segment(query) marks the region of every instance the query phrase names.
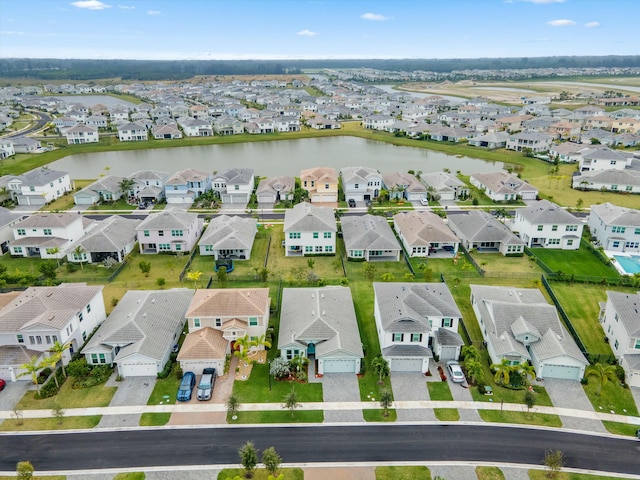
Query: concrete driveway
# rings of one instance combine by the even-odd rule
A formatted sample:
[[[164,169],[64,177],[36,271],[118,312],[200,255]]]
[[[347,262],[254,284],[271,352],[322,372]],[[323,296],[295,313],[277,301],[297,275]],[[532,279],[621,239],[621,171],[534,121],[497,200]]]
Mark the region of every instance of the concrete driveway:
[[[155,385],[156,377],[128,377],[120,381],[115,381],[116,375],[115,372],[105,385],[111,387],[118,387],[109,405],[110,406],[125,406],[146,405]],[[104,415],[98,425],[98,428],[129,427],[135,427],[139,426],[140,414],[125,414],[121,415]]]
[[[429,394],[426,384],[427,378],[422,373],[400,372],[392,372],[390,376],[394,398],[395,401],[429,401]],[[433,409],[413,409],[403,410],[399,409],[397,412],[397,421],[434,421],[436,418]]]
[[[447,381],[454,401],[465,401],[469,402],[474,400],[468,387],[468,382],[458,383],[451,381],[450,375],[445,362],[440,362],[439,364],[444,370],[447,377]],[[477,411],[470,409],[459,409],[460,421],[473,421],[478,422],[482,420]],[[437,379],[437,369],[435,372]]]
[[[323,402],[360,402],[360,395],[358,382],[356,374],[351,373],[331,373],[323,376],[320,380],[323,386]],[[324,411],[324,422],[363,422],[362,410],[334,410]]]
[[[545,387],[554,406],[560,408],[564,408],[594,411],[594,408],[586,395],[582,386],[578,381],[555,379],[545,379],[542,384]],[[607,432],[601,421],[597,420],[577,417],[571,417],[561,416],[563,427],[572,429],[585,430],[603,433]]]
[[[640,412],[640,387],[630,387],[630,390],[635,402],[638,409]]]
[[[31,381],[20,381],[16,382],[8,382],[2,392],[0,392],[0,410],[13,410],[15,406],[30,388],[32,386]],[[35,391],[35,386],[32,387]],[[2,423],[1,418],[0,423]]]

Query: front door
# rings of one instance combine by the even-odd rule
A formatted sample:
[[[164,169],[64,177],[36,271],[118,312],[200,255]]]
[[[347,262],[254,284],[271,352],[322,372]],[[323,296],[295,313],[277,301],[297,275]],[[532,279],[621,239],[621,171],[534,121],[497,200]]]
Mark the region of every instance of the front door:
[[[315,344],[313,343],[309,343],[307,347],[307,356],[311,355],[315,355]]]

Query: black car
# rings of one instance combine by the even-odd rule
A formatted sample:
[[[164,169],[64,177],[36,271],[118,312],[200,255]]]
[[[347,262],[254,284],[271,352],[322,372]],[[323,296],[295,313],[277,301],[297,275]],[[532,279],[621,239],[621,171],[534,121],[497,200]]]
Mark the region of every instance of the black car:
[[[353,199],[349,199],[348,202],[349,207],[352,208],[356,207],[356,201]]]

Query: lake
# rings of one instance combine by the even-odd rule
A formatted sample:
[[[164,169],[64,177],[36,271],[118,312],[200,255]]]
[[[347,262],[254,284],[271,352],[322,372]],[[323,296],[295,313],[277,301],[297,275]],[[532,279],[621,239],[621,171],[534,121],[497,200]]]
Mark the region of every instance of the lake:
[[[466,174],[499,171],[503,166],[501,162],[487,162],[469,157],[458,157],[421,148],[397,146],[383,142],[355,137],[334,137],[183,147],[90,153],[71,155],[48,165],[53,169],[69,172],[73,179],[95,179],[109,167],[109,175],[128,176],[138,170],[152,169],[173,173],[181,169],[189,167],[210,171],[219,171],[234,167],[253,168],[259,176],[299,176],[301,169],[323,166],[333,167],[337,169],[349,166],[365,166],[378,169],[381,173],[414,171],[433,172],[447,168],[452,172],[459,170]]]
[[[117,105],[122,105],[130,108],[136,105],[135,104],[109,95],[74,95],[56,96],[52,96],[66,103],[77,103],[88,107],[92,107],[97,104],[102,104],[109,108],[113,107]]]

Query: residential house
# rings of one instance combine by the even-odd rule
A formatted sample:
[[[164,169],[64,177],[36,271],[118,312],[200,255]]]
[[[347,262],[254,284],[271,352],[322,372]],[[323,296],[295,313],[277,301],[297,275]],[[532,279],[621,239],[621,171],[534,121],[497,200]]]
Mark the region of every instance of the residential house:
[[[579,250],[583,227],[582,222],[566,210],[546,200],[541,200],[524,208],[516,210],[515,217],[512,230],[519,235],[529,248],[544,248],[568,250]]]
[[[19,205],[36,206],[41,206],[53,201],[61,197],[72,190],[72,184],[70,178],[69,173],[49,169],[48,167],[42,167],[27,172],[21,175],[11,177],[8,182],[8,188],[14,201]]]
[[[103,202],[113,202],[119,200],[127,193],[122,190],[121,185],[124,178],[110,175],[99,179],[74,194],[74,203],[77,205],[91,205]]]
[[[203,226],[203,220],[198,218],[198,214],[181,211],[165,210],[157,214],[150,214],[136,227],[137,237],[139,244],[140,253],[147,254],[153,254],[167,252],[173,252],[188,253],[194,248],[202,232]]]
[[[78,240],[74,242],[66,249],[68,262],[75,263],[81,262],[94,263],[100,263],[108,259],[121,263],[134,249],[137,238],[136,227],[142,220],[125,218],[121,216],[113,215],[97,223],[91,230]]]
[[[214,191],[218,193],[223,203],[240,204],[246,205],[249,201],[255,185],[254,169],[236,168],[232,168],[214,174],[212,181],[212,187]]]
[[[183,128],[184,133],[187,137],[202,136],[213,136],[213,127],[209,121],[197,118],[187,118],[185,119],[179,119],[179,125]]]
[[[330,167],[317,167],[308,169],[302,170],[300,175],[301,183],[301,187],[308,192],[311,203],[334,203],[338,201],[338,176],[336,170]]]
[[[225,135],[235,135],[244,133],[244,125],[242,122],[235,118],[227,116],[222,116],[213,122],[213,127],[216,134],[224,136]]]
[[[177,358],[183,371],[190,371],[200,374],[204,368],[213,367],[219,372],[224,372],[225,357],[238,349],[236,340],[245,336],[254,341],[258,340],[265,334],[269,321],[270,307],[269,288],[263,288],[227,289],[206,289],[196,290],[186,314],[189,332],[184,341]],[[263,349],[262,345],[254,348]]]
[[[155,125],[151,128],[154,139],[179,139],[183,137],[182,132],[176,127],[172,125]]]
[[[340,170],[340,174],[342,182],[342,188],[346,201],[353,200],[357,202],[365,202],[370,201],[379,196],[382,185],[382,177],[377,169],[366,167],[346,167]]]
[[[30,376],[20,366],[31,361],[32,357],[36,357],[38,362],[49,356],[48,352],[56,342],[71,347],[63,352],[62,362],[66,365],[97,326],[105,320],[106,314],[102,292],[103,286],[89,286],[83,283],[77,283],[46,287],[30,287],[22,292],[12,292],[0,295],[0,377],[8,381],[31,380]]]
[[[479,147],[491,149],[504,148],[506,147],[506,144],[509,137],[509,133],[499,131],[497,132],[488,132],[484,134],[469,139],[469,145]]]
[[[579,190],[589,190],[606,191],[630,193],[640,193],[640,170],[613,170],[599,170],[587,172],[575,172],[572,178],[572,188]]]
[[[185,322],[185,315],[194,293],[192,289],[182,288],[166,290],[128,290],[110,314],[87,343],[81,352],[89,365],[115,365],[120,378],[147,376],[154,378],[162,371],[169,360],[174,345],[178,344]]]
[[[45,259],[59,259],[64,257],[66,251],[73,242],[79,239],[90,229],[93,222],[79,215],[70,213],[54,213],[48,214],[36,213],[13,225],[13,233],[14,239],[9,242],[9,251],[12,256],[31,257],[39,257]]]
[[[328,207],[318,207],[306,202],[302,202],[285,211],[284,226],[285,256],[301,256],[319,254],[336,254],[336,239],[337,227],[333,209]]]
[[[323,130],[327,129],[332,130],[341,128],[341,123],[337,120],[325,117],[326,116],[316,116],[305,121],[309,127],[318,130]]]
[[[2,160],[14,155],[15,155],[15,150],[12,141],[9,139],[0,139],[0,160]]]
[[[156,203],[165,198],[165,191],[164,186],[165,182],[168,178],[168,173],[160,171],[150,170],[141,170],[133,173],[128,179],[135,182],[132,188],[127,192],[129,196],[133,197],[139,201]]]
[[[366,215],[350,216],[343,216],[341,220],[342,234],[348,259],[371,261],[399,261],[400,257],[401,247],[385,217],[367,214]]]
[[[382,175],[383,182],[383,186],[388,192],[389,198],[398,199],[402,198],[411,201],[419,201],[427,198],[427,187],[419,181],[415,175],[409,173],[395,172],[390,173],[386,173]]]
[[[598,147],[582,150],[579,162],[579,171],[584,172],[608,170],[623,170],[632,165],[633,155],[611,149],[607,147],[597,146]]]
[[[588,219],[588,224],[592,238],[595,238],[596,244],[607,251],[616,252],[632,252],[636,253],[640,252],[640,210],[617,206],[610,203],[592,205]]]
[[[97,129],[102,128],[107,128],[108,124],[107,119],[105,116],[101,115],[91,115],[93,116],[89,116],[85,121],[85,124],[88,126],[93,127]]]
[[[348,287],[334,286],[328,286],[319,288],[284,288],[282,292],[282,303],[277,347],[282,358],[289,360],[299,357],[309,358],[314,364],[314,370],[320,375],[335,373],[360,373],[364,354],[351,292]]]
[[[410,257],[427,257],[431,256],[442,257],[456,257],[460,241],[439,216],[429,211],[415,211],[400,212],[393,216],[394,229],[403,245],[406,252]]]
[[[478,173],[470,175],[470,183],[485,193],[491,200],[496,201],[535,200],[538,194],[538,189],[524,181],[515,175],[503,171],[488,173]]]
[[[563,325],[554,306],[548,304],[539,289],[471,285],[471,303],[479,324],[492,363],[500,364],[504,358],[510,366],[516,366],[530,361],[539,379],[554,378],[580,381],[589,363]]]
[[[426,186],[430,196],[436,195],[439,200],[453,201],[469,197],[469,187],[461,180],[451,173],[447,172],[434,172],[432,173],[422,173],[421,180]]]
[[[15,153],[42,153],[42,146],[40,141],[33,139],[29,137],[16,137],[11,139]]]
[[[581,144],[570,142],[564,142],[552,145],[549,150],[549,158],[555,161],[556,160],[561,163],[574,163],[579,162],[582,157],[582,152],[588,148]]]
[[[143,126],[139,125],[135,123],[126,123],[117,127],[119,141],[144,141],[148,140],[148,134],[147,129]]]
[[[291,201],[294,199],[295,183],[295,177],[279,176],[278,177],[264,178],[260,181],[256,190],[256,193],[258,204],[274,204],[286,200]]]
[[[201,256],[213,256],[216,261],[220,259],[235,259],[246,260],[250,259],[253,244],[257,231],[257,220],[253,218],[235,216],[221,215],[213,218],[209,223],[199,242],[199,250]]]
[[[386,130],[392,126],[395,122],[396,118],[390,115],[372,115],[364,117],[362,121],[362,125],[365,129]]]
[[[14,239],[14,234],[13,229],[14,225],[28,216],[23,213],[16,213],[4,207],[0,207],[0,255],[3,255],[9,251],[8,245],[10,241]]]
[[[205,171],[189,168],[177,171],[164,182],[165,195],[167,203],[192,203],[202,194],[212,189],[212,182],[213,174]]]
[[[462,319],[462,315],[445,283],[402,283],[374,282],[374,317],[382,355],[389,365],[391,372],[414,372],[427,373],[430,369],[430,361],[436,353],[442,361],[459,359],[461,347],[464,343],[458,333],[458,326]]]
[[[506,149],[518,151],[524,151],[529,150],[533,152],[543,152],[549,150],[553,137],[549,135],[537,132],[521,132],[510,135],[506,144]]]
[[[600,306],[599,319],[608,342],[612,347],[614,355],[625,371],[625,379],[627,384],[633,387],[640,387],[640,292],[630,293],[607,291],[607,302],[599,302]]]
[[[524,241],[517,236],[505,225],[490,214],[483,211],[474,210],[449,215],[448,220],[448,226],[460,240],[462,245],[468,250],[475,249],[480,253],[487,252],[498,252],[506,256],[522,256],[524,252]]]

